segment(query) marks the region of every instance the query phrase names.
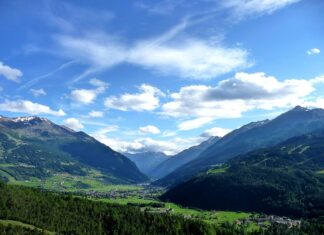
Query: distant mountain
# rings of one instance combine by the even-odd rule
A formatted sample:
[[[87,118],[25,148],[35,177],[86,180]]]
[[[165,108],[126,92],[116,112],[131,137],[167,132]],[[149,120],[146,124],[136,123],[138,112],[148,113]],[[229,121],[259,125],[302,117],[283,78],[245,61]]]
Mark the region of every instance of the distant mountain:
[[[109,183],[118,183],[141,182],[148,179],[140,172],[134,163],[124,156],[114,151],[83,132],[76,132],[66,127],[58,125],[44,118],[33,117],[8,118],[0,116],[0,177],[8,181],[14,181],[27,182],[33,180],[53,179],[58,184],[64,184],[64,180],[57,182],[61,176],[69,176],[81,185],[86,187],[91,186],[92,181],[97,181]],[[88,182],[79,182],[78,180],[91,174],[91,179],[86,178]]]
[[[210,137],[209,139],[196,146],[194,146],[179,153],[173,156],[168,158],[167,160],[158,165],[152,170],[151,175],[153,178],[158,179],[163,177],[169,174],[175,170],[179,167],[195,159],[199,156],[199,154],[212,145],[217,142],[220,138],[218,137]]]
[[[161,163],[165,161],[169,158],[168,156],[161,152],[145,152],[141,153],[133,153],[135,154],[127,153],[123,153],[123,154],[136,164],[140,171],[147,175],[151,177],[152,175],[152,170],[156,167]]]
[[[324,215],[324,129],[314,132],[314,133],[292,138],[274,147],[257,150],[230,160],[227,164],[210,170],[192,179],[173,188],[163,195],[161,199],[179,203],[185,206],[202,208],[203,209],[245,211],[259,212],[297,217],[316,217]]]
[[[256,149],[273,146],[292,137],[309,133],[317,129],[324,127],[324,109],[309,109],[298,106],[293,109],[281,115],[274,119],[251,123],[236,130],[228,134],[201,153],[199,157],[177,169],[172,173],[157,181],[155,183],[159,185],[171,185],[179,183],[189,179],[199,172],[207,169],[216,164],[223,163],[232,158],[240,154],[243,154]]]

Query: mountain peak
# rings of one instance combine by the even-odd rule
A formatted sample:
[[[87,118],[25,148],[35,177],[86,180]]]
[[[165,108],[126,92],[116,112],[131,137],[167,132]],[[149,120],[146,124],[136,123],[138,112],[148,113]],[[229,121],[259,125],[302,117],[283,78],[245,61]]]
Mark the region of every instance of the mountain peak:
[[[297,106],[290,110],[291,111],[308,111],[313,110],[307,107],[303,107],[299,105],[297,105]]]
[[[15,122],[24,122],[39,121],[49,121],[49,120],[45,118],[41,118],[36,116],[26,116],[24,117],[18,117],[11,119]]]
[[[0,115],[0,122],[1,120],[4,121],[11,121],[17,123],[25,122],[23,123],[32,122],[43,122],[41,121],[51,122],[48,119],[39,117],[37,116],[27,116],[17,117],[11,118]]]

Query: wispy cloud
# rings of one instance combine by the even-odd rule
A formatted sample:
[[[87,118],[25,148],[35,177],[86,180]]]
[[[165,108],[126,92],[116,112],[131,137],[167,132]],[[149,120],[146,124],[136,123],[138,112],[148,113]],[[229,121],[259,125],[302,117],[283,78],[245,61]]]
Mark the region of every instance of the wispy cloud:
[[[299,2],[301,0],[222,0],[221,3],[222,7],[229,9],[232,13],[233,16],[238,20],[242,19],[249,16],[253,16],[265,14],[270,14],[276,11],[292,4],[295,3]]]
[[[181,0],[163,0],[165,1],[154,2],[154,3],[151,1],[137,1],[135,2],[135,6],[141,9],[146,11],[151,14],[164,15],[169,15],[173,13],[176,8],[184,4],[186,2],[186,4],[190,4],[187,1]]]
[[[104,115],[105,114],[101,111],[95,111],[93,110],[91,111],[87,114],[91,117],[100,118],[98,117],[103,117]]]
[[[58,72],[63,70],[69,67],[78,62],[78,60],[73,60],[69,61],[60,65],[59,67],[54,70],[50,72],[39,76],[31,79],[24,84],[20,86],[17,90],[17,91],[21,91],[25,89],[27,89],[31,87],[44,79],[45,79],[54,75]]]
[[[29,92],[35,97],[43,96],[47,94],[44,89],[30,89]]]
[[[69,56],[69,58],[78,58],[83,62],[98,70],[103,69],[107,69],[120,64],[125,63],[133,64],[166,75],[174,75],[186,78],[203,79],[213,78],[228,73],[237,69],[245,68],[252,65],[248,60],[249,53],[245,50],[238,47],[229,47],[222,45],[218,40],[217,42],[190,37],[180,38],[176,38],[187,26],[188,22],[185,20],[167,32],[154,38],[150,38],[136,41],[130,44],[123,43],[122,41],[103,33],[99,33],[94,36],[75,37],[70,35],[60,35],[56,37],[58,44],[63,48],[64,56]]]

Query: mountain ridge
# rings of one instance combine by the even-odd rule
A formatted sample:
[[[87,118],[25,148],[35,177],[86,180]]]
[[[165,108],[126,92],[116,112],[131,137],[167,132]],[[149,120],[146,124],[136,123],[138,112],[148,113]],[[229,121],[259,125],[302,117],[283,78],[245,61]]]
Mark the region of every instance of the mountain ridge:
[[[220,139],[219,137],[211,137],[197,145],[184,150],[177,154],[168,158],[168,159],[157,166],[152,170],[152,175],[153,177],[158,179],[163,177],[170,173],[181,166],[195,159],[201,152]]]
[[[156,181],[154,184],[168,186],[183,182],[201,171],[203,171],[215,164],[223,163],[232,158],[238,155],[243,154],[256,149],[275,145],[294,136],[296,136],[309,133],[324,126],[324,109],[312,109],[304,108],[300,106],[296,106],[296,107],[286,112],[271,120],[267,120],[259,122],[254,122],[243,126],[226,135],[214,144],[201,153],[198,158],[182,166],[163,178]]]
[[[152,177],[155,167],[167,160],[168,160],[169,156],[168,156],[162,152],[151,152],[147,151],[149,152],[135,153],[123,153],[123,154],[136,164],[140,171],[149,176]]]
[[[179,203],[185,206],[195,207],[212,210],[235,210],[255,212],[307,218],[321,216],[324,212],[324,129],[319,129],[309,134],[293,137],[275,146],[267,148],[256,150],[232,159],[225,165],[214,168],[197,176],[192,179],[173,188],[163,195],[162,199]],[[187,198],[185,195],[191,195]]]
[[[100,181],[109,183],[138,182],[146,181],[147,177],[140,172],[134,163],[120,153],[116,152],[109,147],[101,143],[92,137],[83,132],[74,131],[64,126],[58,125],[45,118],[34,117],[27,117],[10,118],[1,116],[0,121],[0,164],[2,175],[11,175],[13,180],[24,181],[28,180],[32,177],[43,179],[57,175],[70,174],[72,179],[75,176],[85,176],[90,174],[95,174],[94,178]]]

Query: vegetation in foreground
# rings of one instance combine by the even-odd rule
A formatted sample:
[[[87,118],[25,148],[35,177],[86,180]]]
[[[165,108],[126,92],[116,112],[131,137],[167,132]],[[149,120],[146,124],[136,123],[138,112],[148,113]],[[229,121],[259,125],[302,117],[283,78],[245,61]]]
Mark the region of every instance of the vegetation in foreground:
[[[126,205],[119,205],[89,200],[69,195],[63,195],[56,193],[41,191],[36,189],[17,186],[11,186],[0,183],[0,234],[6,235],[23,234],[93,234],[97,235],[104,234],[191,234],[204,234],[239,235],[249,234],[253,235],[288,234],[300,235],[311,234],[324,234],[324,225],[319,221],[313,221],[303,222],[300,227],[296,227],[290,228],[284,225],[274,224],[267,228],[258,228],[252,230],[248,227],[231,223],[212,224],[199,219],[190,219],[166,213],[161,214],[142,211],[137,207]]]

